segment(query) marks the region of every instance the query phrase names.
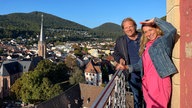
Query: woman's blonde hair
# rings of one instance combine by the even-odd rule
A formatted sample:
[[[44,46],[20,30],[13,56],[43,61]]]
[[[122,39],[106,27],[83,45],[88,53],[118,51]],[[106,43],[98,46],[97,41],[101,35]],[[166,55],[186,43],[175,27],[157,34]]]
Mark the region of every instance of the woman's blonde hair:
[[[150,26],[154,28],[156,28],[156,29],[158,36],[163,36],[163,32],[156,24],[152,25],[144,25],[144,23],[141,27],[142,35],[140,40],[140,44],[139,55],[140,57],[142,55],[145,49],[146,44],[149,40],[145,35],[144,37],[143,27],[146,26]]]

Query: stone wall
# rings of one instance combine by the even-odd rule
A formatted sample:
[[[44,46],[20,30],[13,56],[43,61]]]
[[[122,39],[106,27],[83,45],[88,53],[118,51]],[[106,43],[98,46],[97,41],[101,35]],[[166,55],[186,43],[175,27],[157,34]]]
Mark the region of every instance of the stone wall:
[[[174,75],[173,74],[172,81],[172,96],[170,106],[171,104],[171,108],[180,108],[180,71],[181,73],[180,68],[180,0],[167,0],[166,12],[167,16],[167,21],[173,24],[177,29],[177,37],[175,46],[173,50],[172,58],[178,70],[178,73]]]

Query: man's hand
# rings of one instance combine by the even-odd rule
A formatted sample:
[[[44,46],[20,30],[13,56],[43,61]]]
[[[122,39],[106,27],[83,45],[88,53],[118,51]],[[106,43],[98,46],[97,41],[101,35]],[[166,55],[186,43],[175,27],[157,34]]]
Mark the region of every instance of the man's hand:
[[[123,70],[128,70],[129,69],[128,65],[117,64],[116,66],[116,70],[120,70],[118,69]]]
[[[116,70],[125,70],[129,68],[127,67],[129,66],[125,65],[125,60],[121,58],[119,61],[120,62],[116,64]]]
[[[124,65],[125,65],[125,60],[121,58],[119,61],[119,64]]]
[[[116,66],[116,70],[124,70],[125,69],[124,65],[120,64],[117,64]]]

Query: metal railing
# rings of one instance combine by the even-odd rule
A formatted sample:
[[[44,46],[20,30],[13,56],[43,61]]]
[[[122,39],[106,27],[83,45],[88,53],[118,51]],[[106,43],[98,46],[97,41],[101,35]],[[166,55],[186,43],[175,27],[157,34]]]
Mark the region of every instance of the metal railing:
[[[91,108],[126,108],[126,92],[125,87],[126,83],[125,80],[125,76],[122,71],[123,70],[117,70],[110,81],[108,83],[92,105]]]

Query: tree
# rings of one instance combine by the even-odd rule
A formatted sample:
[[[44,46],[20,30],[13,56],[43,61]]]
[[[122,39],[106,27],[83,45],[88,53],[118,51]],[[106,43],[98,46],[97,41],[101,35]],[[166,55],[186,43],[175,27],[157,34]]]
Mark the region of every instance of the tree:
[[[65,63],[67,67],[71,69],[76,66],[77,66],[76,58],[71,55],[68,55],[65,60]]]
[[[55,84],[55,85],[51,83],[51,82],[48,78],[44,77],[46,78],[43,78],[41,85],[37,88],[36,87],[34,94],[33,92],[32,98],[34,102],[38,100],[47,100],[56,96],[59,95],[60,91],[61,93],[62,91],[59,85],[57,84]]]
[[[11,92],[13,97],[14,95],[15,99],[20,99],[24,102],[29,103],[34,103],[44,101],[54,97],[57,95],[58,95],[63,91],[60,86],[59,83],[64,81],[68,79],[69,78],[64,78],[69,76],[67,74],[68,69],[64,63],[61,63],[57,64],[53,63],[48,60],[41,60],[38,65],[35,69],[34,71],[27,72],[25,73],[18,79],[16,81],[11,87]]]
[[[11,95],[12,99],[17,100],[21,99],[21,88],[23,84],[22,85],[22,80],[20,77],[19,79],[15,81],[15,82],[11,87]]]
[[[3,48],[0,48],[0,55],[4,54],[3,53]]]
[[[88,48],[87,47],[83,47],[82,51],[87,54],[88,52]]]
[[[83,71],[78,67],[74,67],[73,71],[74,71],[72,75],[69,79],[69,81],[71,85],[78,84],[80,81],[81,83],[85,81],[85,80],[83,76]]]

